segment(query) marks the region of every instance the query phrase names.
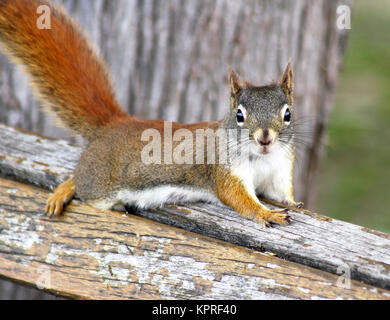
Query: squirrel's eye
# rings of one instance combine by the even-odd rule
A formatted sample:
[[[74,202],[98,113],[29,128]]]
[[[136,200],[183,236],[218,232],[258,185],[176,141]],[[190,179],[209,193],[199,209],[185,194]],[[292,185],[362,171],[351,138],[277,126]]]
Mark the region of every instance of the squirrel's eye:
[[[289,125],[291,120],[291,112],[287,104],[286,103],[281,111],[281,114],[285,125]]]
[[[245,118],[243,110],[240,108],[239,107],[236,115],[237,124],[241,126],[244,124]]]
[[[289,109],[290,108],[287,108],[284,114],[284,122],[290,122],[291,120],[291,113]]]

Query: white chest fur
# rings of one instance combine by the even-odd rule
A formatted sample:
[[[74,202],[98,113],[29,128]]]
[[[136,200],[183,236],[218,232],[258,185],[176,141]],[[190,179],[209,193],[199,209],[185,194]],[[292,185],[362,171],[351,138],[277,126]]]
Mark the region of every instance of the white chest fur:
[[[292,162],[292,156],[279,146],[275,145],[271,152],[265,155],[261,154],[251,157],[246,157],[246,159],[232,167],[232,172],[235,176],[239,177],[251,195],[261,194],[266,197],[279,202],[286,200],[290,200],[291,196],[291,176],[293,163]]]

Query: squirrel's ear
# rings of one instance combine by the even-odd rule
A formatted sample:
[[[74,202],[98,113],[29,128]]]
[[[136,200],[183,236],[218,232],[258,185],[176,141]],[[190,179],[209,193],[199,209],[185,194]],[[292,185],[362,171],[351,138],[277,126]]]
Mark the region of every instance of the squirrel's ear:
[[[230,89],[231,95],[234,96],[236,95],[244,88],[245,84],[241,79],[239,75],[231,68],[229,67],[228,71],[229,75],[229,79]]]
[[[289,103],[289,105],[292,105],[294,100],[294,81],[292,67],[291,61],[290,59],[285,70],[282,76],[279,81],[288,99]]]

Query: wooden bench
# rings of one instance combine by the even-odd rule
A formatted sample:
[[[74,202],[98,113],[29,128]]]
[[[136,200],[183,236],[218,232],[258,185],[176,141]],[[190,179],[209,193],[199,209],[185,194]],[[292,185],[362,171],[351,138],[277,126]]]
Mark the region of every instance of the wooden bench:
[[[81,152],[80,148],[63,141],[50,139],[9,127],[0,124],[0,264],[0,277],[32,286],[65,297],[87,299],[315,299],[390,299],[390,235],[309,212],[290,212],[293,221],[290,226],[266,229],[251,221],[244,219],[227,207],[200,203],[184,206],[171,206],[149,211],[139,211],[136,215],[110,211],[99,211],[75,200],[67,207],[66,214],[60,218],[50,219],[43,214],[48,191],[69,177]]]

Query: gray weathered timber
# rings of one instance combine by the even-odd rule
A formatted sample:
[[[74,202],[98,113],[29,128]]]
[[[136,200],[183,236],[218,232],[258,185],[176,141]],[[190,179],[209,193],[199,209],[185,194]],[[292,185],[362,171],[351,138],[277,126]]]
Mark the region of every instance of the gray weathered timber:
[[[259,225],[243,218],[227,207],[200,203],[184,206],[174,206],[146,211],[140,211],[136,214],[167,224],[257,250],[274,252],[279,257],[330,272],[340,274],[346,270],[351,273],[351,278],[386,289],[390,289],[390,235],[345,222],[317,215],[313,216],[299,212],[290,212],[293,221],[290,225],[285,227],[263,228]],[[0,173],[21,179],[37,185],[50,188],[61,182],[71,174],[71,170],[76,164],[80,149],[67,143],[25,133],[0,124]]]
[[[16,128],[14,129],[0,124],[0,159],[1,167],[0,172],[4,175],[11,176],[16,178],[42,187],[51,188],[57,186],[59,182],[63,182],[70,176],[81,153],[81,148],[70,145],[67,141],[61,140],[56,140],[36,135],[31,135],[26,133],[22,130]]]
[[[112,211],[99,211],[76,200],[69,206],[67,214],[56,219],[47,218],[42,212],[49,192],[33,186],[0,178],[0,276],[65,297],[83,299],[390,299],[390,291],[375,287],[356,281],[347,282],[336,275],[281,259],[269,253],[264,253],[169,226],[144,218]]]

